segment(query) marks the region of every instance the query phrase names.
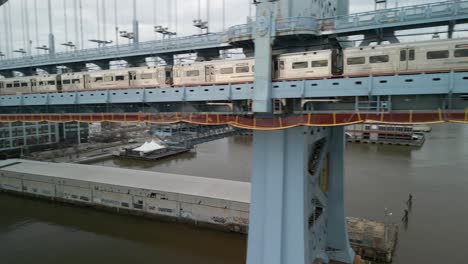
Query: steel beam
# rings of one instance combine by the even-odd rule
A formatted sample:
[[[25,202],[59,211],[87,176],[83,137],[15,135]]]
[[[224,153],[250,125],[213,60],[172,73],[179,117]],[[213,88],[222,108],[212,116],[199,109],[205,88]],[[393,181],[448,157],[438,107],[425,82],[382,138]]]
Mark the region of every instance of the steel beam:
[[[248,245],[247,264],[284,264],[288,263],[303,264],[315,263],[317,260],[327,264],[331,260],[352,264],[354,254],[347,240],[343,201],[343,164],[344,132],[343,128],[312,128],[298,127],[279,131],[254,131],[253,152],[252,188]]]
[[[352,263],[355,255],[350,246],[348,236],[345,216],[344,203],[344,160],[345,138],[344,127],[332,127],[330,133],[330,152],[329,180],[328,203],[327,243],[327,248],[329,252],[330,259],[345,263]]]
[[[276,2],[265,1],[257,5],[257,18],[255,26],[255,41],[254,39],[255,47],[255,83],[253,107],[253,111],[259,113],[268,113],[272,112],[272,66],[272,46],[274,39],[275,27],[275,23],[277,15],[276,10]]]

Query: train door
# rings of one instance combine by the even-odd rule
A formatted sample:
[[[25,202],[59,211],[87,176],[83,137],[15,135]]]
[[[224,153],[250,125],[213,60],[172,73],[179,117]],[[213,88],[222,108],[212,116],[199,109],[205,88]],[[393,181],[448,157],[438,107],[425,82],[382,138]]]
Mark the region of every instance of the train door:
[[[415,49],[413,48],[405,48],[400,50],[400,55],[399,70],[400,72],[405,71],[415,70]]]
[[[56,88],[57,92],[61,92],[62,90],[62,84],[61,75],[56,75],[55,82],[56,84]]]
[[[86,89],[90,89],[91,87],[91,79],[92,79],[89,74],[84,74],[83,77],[83,86],[82,86],[86,91]]]
[[[135,87],[136,85],[136,75],[137,75],[135,71],[129,71],[129,86],[131,87]]]
[[[33,92],[38,91],[37,87],[38,83],[36,78],[33,78],[30,80],[31,84],[31,91]]]
[[[214,65],[206,65],[205,68],[205,81],[208,82],[215,82],[216,80],[215,72],[215,68]]]

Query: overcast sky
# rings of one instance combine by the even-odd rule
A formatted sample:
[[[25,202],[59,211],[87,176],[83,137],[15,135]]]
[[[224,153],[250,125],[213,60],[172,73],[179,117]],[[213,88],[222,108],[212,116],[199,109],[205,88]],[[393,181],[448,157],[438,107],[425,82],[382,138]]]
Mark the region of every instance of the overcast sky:
[[[199,30],[192,26],[192,20],[198,17],[198,1],[201,1],[202,10],[201,19],[206,19],[206,0],[137,0],[137,15],[140,22],[140,41],[146,41],[156,39],[156,34],[152,31],[155,24],[167,26],[178,32],[179,36],[197,34]],[[115,32],[114,3],[117,2],[117,22],[120,30],[131,31],[132,11],[132,0],[82,0],[83,9],[84,48],[92,48],[98,45],[87,40],[92,39],[111,40],[115,42]],[[10,0],[9,4],[11,9],[13,34],[13,45],[15,49],[26,48],[27,38],[25,31],[23,37],[22,16],[27,12],[21,12],[24,2],[27,7],[29,19],[29,34],[33,47],[48,44],[48,16],[46,0]],[[69,41],[76,43],[76,37],[80,35],[75,31],[74,0],[52,0],[53,28],[56,40],[56,51],[65,51],[66,47],[59,44]],[[253,0],[226,0],[226,27],[245,23],[249,14],[249,4]],[[222,31],[222,0],[210,0],[210,10],[211,32]],[[350,9],[351,13],[374,10],[374,0],[350,0],[351,4]],[[0,10],[0,52],[5,50],[5,36],[4,10],[8,5],[3,5]],[[434,0],[389,0],[389,7],[393,7],[398,1],[400,6],[436,2],[441,2]],[[105,3],[105,13],[106,19],[104,24],[102,3]],[[34,3],[37,3],[37,25],[35,14]],[[129,43],[126,39],[119,38],[119,43]],[[170,3],[172,1],[172,12],[168,12]],[[99,10],[95,7],[98,2],[100,6]],[[177,1],[178,8],[176,13],[175,5]],[[177,12],[177,29],[175,16]],[[33,54],[37,53],[37,50],[33,49]],[[98,26],[101,32],[98,36]],[[66,5],[66,14],[63,10]],[[36,38],[36,27],[38,33]]]

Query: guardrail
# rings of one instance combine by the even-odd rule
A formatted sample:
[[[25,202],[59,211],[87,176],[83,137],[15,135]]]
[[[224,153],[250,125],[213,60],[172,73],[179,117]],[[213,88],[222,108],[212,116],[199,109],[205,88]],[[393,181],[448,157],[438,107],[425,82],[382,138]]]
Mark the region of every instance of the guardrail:
[[[421,22],[424,20],[431,20],[440,19],[449,20],[461,15],[468,15],[468,1],[451,1],[418,5],[367,12],[357,13],[349,15],[323,19],[318,20],[320,30],[329,33],[328,31],[345,31],[350,29],[355,30],[361,27],[365,27],[369,26],[376,27],[387,27],[401,23]]]

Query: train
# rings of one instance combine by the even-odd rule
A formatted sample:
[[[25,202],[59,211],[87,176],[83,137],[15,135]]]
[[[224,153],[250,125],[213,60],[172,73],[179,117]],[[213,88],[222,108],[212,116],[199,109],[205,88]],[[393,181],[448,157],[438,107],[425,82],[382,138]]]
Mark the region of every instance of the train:
[[[290,80],[313,79],[375,75],[409,74],[414,73],[458,71],[468,70],[468,38],[462,39],[434,40],[419,42],[390,44],[362,47],[353,47],[342,49],[331,49],[282,54],[273,58],[272,73],[274,81]],[[0,94],[33,93],[109,89],[146,88],[156,88],[254,82],[255,76],[255,61],[252,57],[243,59],[218,60],[178,64],[174,65],[140,67],[86,72],[80,72],[0,79]]]

